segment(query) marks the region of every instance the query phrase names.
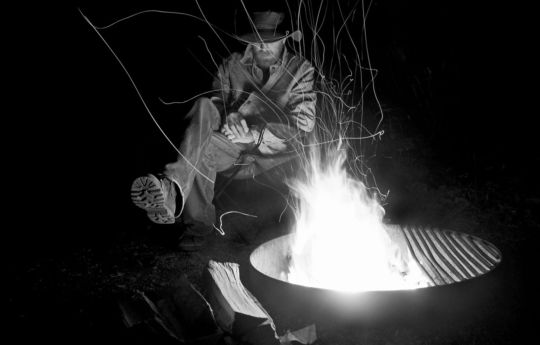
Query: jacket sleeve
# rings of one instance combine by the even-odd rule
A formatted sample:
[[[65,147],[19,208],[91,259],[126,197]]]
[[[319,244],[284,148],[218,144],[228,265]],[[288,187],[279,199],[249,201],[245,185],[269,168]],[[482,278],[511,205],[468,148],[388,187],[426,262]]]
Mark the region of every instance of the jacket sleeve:
[[[306,119],[306,123],[302,124],[289,120],[285,123],[275,122],[271,122],[267,124],[266,130],[263,135],[263,139],[259,149],[263,154],[273,154],[285,151],[289,145],[295,146],[295,143],[301,142],[302,135],[313,131],[315,124],[315,120],[316,94],[314,88],[314,68],[308,61],[304,61],[295,75],[287,103],[284,108],[286,117],[299,116]],[[300,137],[296,136],[300,133]]]
[[[315,125],[315,109],[317,98],[314,88],[314,67],[309,62],[305,61],[299,70],[296,77],[290,92],[290,97],[287,105],[290,115],[296,115],[294,116],[304,115],[307,121],[307,125],[297,125],[300,130],[307,132],[311,132]]]

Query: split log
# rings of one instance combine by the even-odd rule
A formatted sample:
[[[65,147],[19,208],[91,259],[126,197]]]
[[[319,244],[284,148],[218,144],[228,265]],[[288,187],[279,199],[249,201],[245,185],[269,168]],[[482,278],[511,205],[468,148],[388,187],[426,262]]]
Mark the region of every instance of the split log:
[[[275,345],[280,344],[272,318],[252,294],[245,288],[240,279],[239,264],[226,262],[222,263],[210,261],[205,276],[207,284],[207,299],[212,307],[215,319],[217,323],[224,331],[229,333],[235,338],[249,344],[271,344]]]

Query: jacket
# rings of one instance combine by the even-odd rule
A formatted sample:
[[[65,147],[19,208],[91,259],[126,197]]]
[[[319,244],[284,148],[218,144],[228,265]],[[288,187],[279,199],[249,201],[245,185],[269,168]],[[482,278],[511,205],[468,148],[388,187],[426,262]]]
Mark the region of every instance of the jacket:
[[[316,94],[313,88],[314,80],[314,69],[310,62],[303,58],[289,53],[285,46],[282,55],[274,65],[270,66],[268,80],[263,83],[263,71],[255,64],[251,46],[247,46],[244,54],[234,53],[223,61],[219,68],[213,83],[214,94],[211,100],[221,108],[224,116],[232,112],[240,112],[245,118],[253,132],[259,134],[264,127],[263,137],[258,150],[264,154],[273,154],[286,151],[304,140],[306,134],[313,130],[315,123]],[[306,126],[297,125],[291,116],[302,114],[309,120]]]

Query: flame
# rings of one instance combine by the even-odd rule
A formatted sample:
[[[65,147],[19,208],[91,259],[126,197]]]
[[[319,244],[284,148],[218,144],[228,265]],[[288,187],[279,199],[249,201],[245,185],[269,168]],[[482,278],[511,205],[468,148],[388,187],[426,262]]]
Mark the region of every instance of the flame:
[[[347,155],[341,152],[324,168],[317,164],[312,165],[308,178],[304,181],[296,181],[292,186],[298,198],[298,206],[296,210],[296,223],[291,251],[291,259],[287,280],[292,283],[310,286],[352,292],[364,291],[410,289],[427,286],[427,280],[414,260],[409,260],[407,251],[393,243],[383,224],[384,209],[378,202],[376,196],[371,196],[363,183],[351,177],[343,167]]]

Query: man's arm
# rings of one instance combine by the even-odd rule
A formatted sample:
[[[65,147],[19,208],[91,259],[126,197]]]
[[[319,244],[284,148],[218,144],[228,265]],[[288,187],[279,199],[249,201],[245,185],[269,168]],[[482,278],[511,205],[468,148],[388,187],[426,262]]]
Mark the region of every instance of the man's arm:
[[[210,100],[215,104],[222,116],[223,120],[220,130],[230,140],[235,143],[242,144],[249,146],[255,141],[254,137],[243,115],[228,107],[231,103],[232,94],[231,93],[230,66],[230,61],[239,57],[234,54],[220,65],[212,83],[213,93]]]
[[[305,132],[310,132],[314,129],[315,123],[315,118],[316,94],[313,88],[314,84],[314,68],[307,60],[302,66],[299,72],[299,76],[295,81],[291,90],[289,100],[287,107],[296,127]]]
[[[286,141],[291,138],[296,136],[296,132],[305,133],[313,131],[315,123],[315,115],[316,95],[313,89],[314,81],[314,68],[309,62],[305,61],[296,72],[296,76],[293,81],[287,104],[279,111],[269,111],[274,117],[282,115],[281,121],[268,121],[265,130],[261,130],[261,125],[253,123],[253,117],[249,128],[249,132],[245,130],[245,126],[241,122],[245,116],[245,111],[249,114],[254,114],[265,113],[263,110],[249,112],[249,105],[253,108],[260,107],[265,110],[269,105],[263,103],[258,99],[254,99],[253,102],[246,102],[239,110],[239,116],[227,116],[227,126],[222,128],[222,131],[231,141],[240,143],[255,142],[259,142],[259,137],[262,133],[262,139],[259,149],[262,153],[269,154],[275,153],[283,151],[287,148]],[[235,132],[233,128],[238,129]]]
[[[285,151],[287,147],[286,141],[296,136],[299,131],[300,138],[305,134],[313,131],[315,124],[315,109],[317,97],[314,88],[314,67],[306,60],[299,69],[293,82],[288,103],[285,107],[285,116],[289,116],[292,122],[284,123],[270,123],[264,132],[262,132],[262,140],[259,150],[264,153],[273,153]],[[255,140],[258,141],[261,133],[257,128],[252,130]]]
[[[306,133],[313,131],[315,124],[315,118],[316,94],[313,88],[314,84],[314,67],[306,60],[297,71],[289,95],[289,99],[285,107],[281,110],[270,111],[273,117],[279,117],[282,113],[281,121],[268,121],[264,131],[260,125],[250,126],[250,131],[252,135],[254,142],[260,142],[259,150],[265,154],[273,154],[287,150],[287,142],[292,143],[289,139],[295,138],[299,132],[301,138]]]

